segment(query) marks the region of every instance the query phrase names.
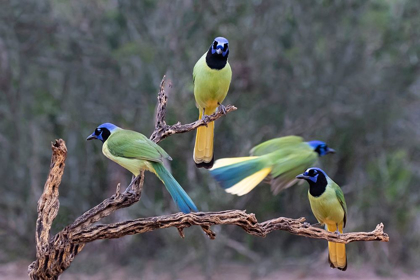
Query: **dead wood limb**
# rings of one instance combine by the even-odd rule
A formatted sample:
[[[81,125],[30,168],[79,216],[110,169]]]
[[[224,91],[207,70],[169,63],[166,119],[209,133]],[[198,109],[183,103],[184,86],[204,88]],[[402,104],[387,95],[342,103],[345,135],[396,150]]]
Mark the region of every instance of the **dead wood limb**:
[[[101,239],[108,239],[119,238],[128,235],[139,234],[165,228],[174,227],[180,231],[180,236],[184,238],[183,229],[193,226],[200,226],[211,231],[210,235],[205,229],[206,234],[212,239],[215,239],[216,234],[210,230],[210,226],[219,225],[235,225],[240,227],[249,234],[260,237],[265,237],[271,232],[280,230],[289,232],[296,235],[342,243],[348,243],[358,241],[389,241],[389,236],[383,230],[384,226],[381,222],[373,232],[358,232],[346,233],[338,235],[316,227],[311,226],[304,222],[305,218],[294,219],[281,217],[260,223],[259,224],[254,214],[249,214],[242,210],[228,210],[217,212],[197,212],[188,214],[180,213],[155,217],[143,218],[111,224],[95,226],[82,231],[72,236],[72,241],[78,243],[86,243]]]
[[[117,192],[111,197],[106,199],[98,205],[87,211],[75,220],[76,221],[69,226],[73,233],[79,231],[107,216],[119,209],[128,207],[140,200],[142,187],[144,182],[144,171],[139,176],[134,179],[127,188],[125,192],[121,193]]]
[[[31,279],[57,279],[62,272],[69,267],[73,259],[83,248],[85,244],[80,242],[77,244],[72,240],[72,236],[84,230],[88,230],[91,225],[119,209],[128,207],[140,200],[142,190],[144,181],[144,171],[138,177],[133,179],[129,185],[123,193],[120,192],[120,186],[118,186],[115,194],[83,214],[70,225],[58,233],[51,240],[50,233],[51,225],[59,210],[58,189],[64,169],[67,150],[64,140],[60,139],[55,142],[52,147],[53,152],[49,175],[42,195],[38,203],[38,216],[36,228],[36,259],[28,268],[28,273]],[[218,112],[202,120],[196,121],[192,123],[183,125],[179,123],[172,125],[167,125],[165,120],[166,112],[167,96],[164,89],[165,83],[165,77],[163,77],[160,86],[155,124],[155,130],[150,138],[156,143],[173,134],[182,133],[195,130],[198,126],[205,125],[220,118],[224,115]],[[229,105],[226,112],[236,111],[236,107]]]
[[[38,259],[44,253],[48,245],[51,226],[53,221],[58,214],[59,204],[59,188],[64,170],[67,151],[64,141],[60,139],[55,141],[52,145],[53,154],[51,160],[49,176],[45,184],[43,193],[38,202],[38,216],[36,224],[36,252]]]
[[[59,207],[58,190],[64,169],[67,152],[64,140],[59,139],[51,146],[53,151],[49,175],[45,185],[43,193],[38,203],[38,217],[36,227],[36,259],[28,268],[28,273],[31,279],[57,279],[69,267],[76,256],[84,247],[86,243],[101,239],[108,239],[147,232],[163,228],[176,227],[181,237],[184,237],[184,229],[193,226],[199,226],[212,240],[217,236],[210,228],[214,225],[235,225],[240,227],[248,233],[255,236],[264,237],[271,232],[277,230],[287,231],[293,234],[343,243],[347,243],[355,241],[388,241],[389,237],[383,230],[382,223],[372,232],[349,233],[337,235],[315,227],[309,226],[304,222],[304,218],[294,219],[282,217],[259,223],[253,214],[248,214],[244,211],[238,210],[233,210],[217,212],[202,212],[186,214],[180,213],[148,218],[143,218],[111,224],[93,225],[95,223],[119,209],[130,206],[140,200],[144,179],[144,172],[134,179],[122,194],[119,184],[115,194],[86,212],[52,238],[50,234],[51,225],[58,212]],[[201,126],[218,119],[224,115],[221,111],[189,124],[183,124],[167,125],[165,120],[167,97],[164,88],[165,76],[160,85],[155,126],[151,139],[157,143],[170,135],[192,131]],[[226,111],[231,112],[237,108],[228,104]]]

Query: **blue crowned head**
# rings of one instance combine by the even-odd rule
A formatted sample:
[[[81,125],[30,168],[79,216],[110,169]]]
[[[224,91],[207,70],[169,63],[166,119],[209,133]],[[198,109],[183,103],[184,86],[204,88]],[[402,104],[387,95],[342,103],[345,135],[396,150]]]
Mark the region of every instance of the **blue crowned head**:
[[[121,128],[111,123],[104,123],[100,125],[99,125],[92,134],[88,136],[86,140],[90,140],[95,139],[102,140],[100,141],[105,142],[112,133]]]
[[[223,57],[227,58],[227,57],[229,53],[229,43],[227,39],[223,37],[218,37],[214,39],[214,40],[211,47],[211,53],[214,54],[222,55]]]
[[[303,173],[296,176],[297,179],[304,179],[310,183],[311,185],[314,184],[320,183],[320,180],[321,182],[326,184],[328,176],[327,175],[322,169],[316,167],[312,167],[310,168],[309,168]]]
[[[323,156],[328,154],[331,153],[335,153],[335,150],[328,147],[324,142],[316,140],[307,142],[314,150],[314,151],[318,153],[319,156]]]

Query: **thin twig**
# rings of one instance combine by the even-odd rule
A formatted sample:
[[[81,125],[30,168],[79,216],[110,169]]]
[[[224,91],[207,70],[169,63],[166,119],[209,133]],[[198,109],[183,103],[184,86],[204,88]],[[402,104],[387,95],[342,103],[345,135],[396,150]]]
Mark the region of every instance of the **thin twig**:
[[[167,125],[165,120],[166,112],[166,106],[168,97],[165,91],[165,75],[162,80],[160,85],[160,89],[158,95],[158,101],[156,117],[155,124],[155,129],[150,138],[150,139],[156,143],[158,143],[169,136],[174,134],[190,132],[196,129],[200,126],[204,126],[213,121],[217,120],[226,114],[237,110],[236,106],[230,105],[225,106],[226,112],[217,111],[209,116],[205,116],[204,118],[188,124],[177,123],[173,125]]]

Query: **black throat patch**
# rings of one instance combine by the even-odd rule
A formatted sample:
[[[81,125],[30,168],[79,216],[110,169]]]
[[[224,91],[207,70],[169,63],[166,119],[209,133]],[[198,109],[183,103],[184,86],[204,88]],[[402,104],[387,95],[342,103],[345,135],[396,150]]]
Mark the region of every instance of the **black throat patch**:
[[[318,197],[324,193],[326,189],[328,183],[326,178],[324,174],[321,172],[319,172],[318,175],[317,182],[314,182],[310,180],[307,180],[310,186],[309,189],[310,194],[314,197]]]
[[[319,154],[317,155],[320,156],[321,156],[321,145],[318,145],[314,151]]]
[[[101,129],[102,131],[101,135],[103,140],[101,141],[104,142],[109,138],[109,137],[111,133],[110,132],[107,128],[103,128]]]
[[[227,52],[226,56],[224,56],[221,54],[216,54],[218,53],[212,54],[212,48],[211,46],[209,50],[207,53],[206,58],[206,62],[208,66],[212,69],[216,70],[220,70],[224,68],[227,63],[228,56],[229,54],[229,49]]]

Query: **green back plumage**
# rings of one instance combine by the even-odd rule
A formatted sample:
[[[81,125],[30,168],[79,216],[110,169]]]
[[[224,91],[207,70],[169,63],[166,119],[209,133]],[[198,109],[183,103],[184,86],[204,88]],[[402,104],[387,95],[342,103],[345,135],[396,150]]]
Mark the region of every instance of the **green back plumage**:
[[[164,166],[163,163],[163,159],[167,159],[171,160],[171,158],[162,148],[142,134],[134,131],[118,129],[113,132],[103,144],[103,153],[109,158],[133,173],[136,177],[143,170],[147,170],[155,173],[164,184],[179,208],[185,213],[189,213],[191,210],[198,211],[196,207],[191,199],[176,180]]]
[[[284,136],[286,137],[275,138],[264,142],[252,148],[250,152],[251,156],[259,156],[273,152],[290,148],[293,148],[294,146],[298,146],[304,142],[303,138],[298,136]]]
[[[300,167],[304,169],[302,172],[315,163],[318,157],[317,153],[312,150],[306,143],[302,143],[295,146],[287,146],[280,150],[271,153],[270,157],[273,161],[273,169],[272,173],[273,177],[277,177],[282,173],[288,170],[292,167]]]
[[[155,162],[162,162],[164,158],[171,160],[171,158],[162,148],[142,134],[134,131],[120,129],[111,134],[107,141],[105,143],[112,155],[116,157],[120,157],[132,159],[137,159]]]
[[[343,217],[344,223],[344,227],[346,226],[347,208],[347,206],[345,200],[344,195],[341,189],[335,182],[331,180],[330,184],[329,184],[334,190],[338,200],[344,211],[344,219]]]

